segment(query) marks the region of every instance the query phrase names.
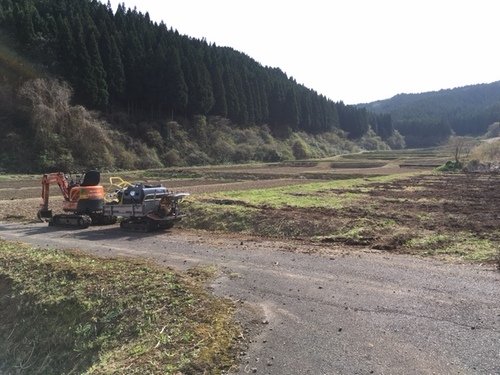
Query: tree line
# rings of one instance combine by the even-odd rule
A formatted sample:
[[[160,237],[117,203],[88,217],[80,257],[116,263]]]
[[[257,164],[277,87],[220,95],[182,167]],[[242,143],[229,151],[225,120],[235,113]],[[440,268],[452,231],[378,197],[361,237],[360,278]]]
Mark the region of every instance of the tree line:
[[[369,129],[369,114],[365,109],[336,102],[298,83],[278,68],[265,67],[250,57],[233,49],[180,34],[165,24],[151,21],[148,13],[143,14],[135,9],[126,9],[122,3],[114,12],[109,3],[103,4],[96,0],[0,0],[0,24],[17,38],[25,53],[45,66],[53,74],[59,75],[73,87],[76,101],[91,109],[97,109],[111,113],[117,110],[126,110],[128,114],[152,119],[173,118],[177,116],[214,115],[229,119],[239,127],[266,124],[277,137],[286,137],[297,131],[319,134],[341,128],[352,140],[363,136]],[[391,136],[391,119],[386,117],[387,124],[374,127],[375,133],[380,127],[383,138]]]

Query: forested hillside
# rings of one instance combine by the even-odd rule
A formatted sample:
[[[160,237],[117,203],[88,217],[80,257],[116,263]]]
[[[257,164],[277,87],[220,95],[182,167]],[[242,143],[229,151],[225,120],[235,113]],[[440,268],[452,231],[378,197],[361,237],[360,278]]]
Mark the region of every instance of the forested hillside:
[[[287,135],[292,131],[301,130],[312,133],[320,133],[340,127],[354,138],[364,134],[368,127],[365,109],[347,108],[341,103],[335,103],[312,90],[299,85],[279,69],[266,68],[242,53],[181,35],[164,24],[152,23],[148,15],[119,6],[115,14],[110,7],[93,0],[2,0],[1,23],[18,41],[31,58],[47,67],[49,72],[58,75],[68,81],[75,91],[75,99],[88,108],[103,110],[122,108],[135,115],[156,118],[174,117],[178,115],[216,115],[228,118],[240,126],[252,124],[268,124],[275,135]]]
[[[77,154],[75,147],[91,155],[93,166],[127,168],[259,160],[278,160],[338,153],[357,147],[404,147],[403,139],[393,130],[391,116],[371,114],[364,109],[332,101],[311,89],[299,84],[278,68],[265,67],[243,53],[180,34],[165,24],[152,22],[148,15],[120,6],[116,10],[96,0],[0,0],[1,93],[0,97],[1,131],[5,134],[0,159],[3,169],[34,169],[84,167],[89,158]],[[94,145],[87,145],[89,135]]]
[[[436,145],[449,137],[453,133],[460,136],[477,136],[484,135],[491,124],[500,121],[500,81],[487,84],[481,84],[418,94],[399,94],[390,99],[359,105],[360,108],[365,108],[369,111],[379,113],[390,113],[394,126],[404,137],[408,147],[416,147]]]

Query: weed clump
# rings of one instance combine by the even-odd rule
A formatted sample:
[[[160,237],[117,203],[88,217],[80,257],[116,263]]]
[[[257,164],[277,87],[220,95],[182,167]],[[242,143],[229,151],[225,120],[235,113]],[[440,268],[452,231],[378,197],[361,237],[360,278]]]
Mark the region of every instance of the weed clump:
[[[461,162],[457,161],[448,161],[444,164],[437,168],[438,171],[443,172],[459,172],[463,170],[463,167]]]

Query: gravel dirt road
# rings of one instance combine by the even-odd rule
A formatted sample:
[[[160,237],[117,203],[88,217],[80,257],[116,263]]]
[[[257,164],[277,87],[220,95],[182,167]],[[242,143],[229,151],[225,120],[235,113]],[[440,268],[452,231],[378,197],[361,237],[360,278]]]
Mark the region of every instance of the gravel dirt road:
[[[323,250],[306,251],[301,243],[269,241],[242,236],[215,236],[175,229],[162,233],[147,234],[122,232],[117,226],[72,230],[49,227],[44,223],[28,224],[0,222],[0,238],[12,241],[20,241],[42,247],[79,248],[93,254],[108,256],[134,256],[154,258],[161,264],[172,266],[182,270],[199,265],[215,265],[223,272],[212,286],[215,293],[235,300],[242,308],[238,318],[247,326],[246,335],[251,341],[248,350],[241,353],[241,366],[238,374],[402,374],[500,374],[500,274],[493,267],[449,264],[433,260],[366,250],[355,250],[331,246]]]

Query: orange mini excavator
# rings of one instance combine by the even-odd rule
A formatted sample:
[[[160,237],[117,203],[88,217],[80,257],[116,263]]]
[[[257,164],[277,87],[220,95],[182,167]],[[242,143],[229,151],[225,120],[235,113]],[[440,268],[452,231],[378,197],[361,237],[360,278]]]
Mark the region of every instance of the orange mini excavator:
[[[86,228],[92,224],[112,224],[116,221],[116,217],[103,214],[105,193],[103,186],[99,185],[100,181],[100,173],[97,171],[89,171],[82,176],[78,176],[76,180],[70,179],[62,172],[44,174],[42,178],[42,197],[43,201],[41,208],[38,212],[38,218],[42,221],[48,221],[49,226],[61,226],[82,228]],[[49,198],[50,184],[57,183],[63,196],[62,208],[63,214],[59,214],[53,215],[51,209],[49,209]]]

